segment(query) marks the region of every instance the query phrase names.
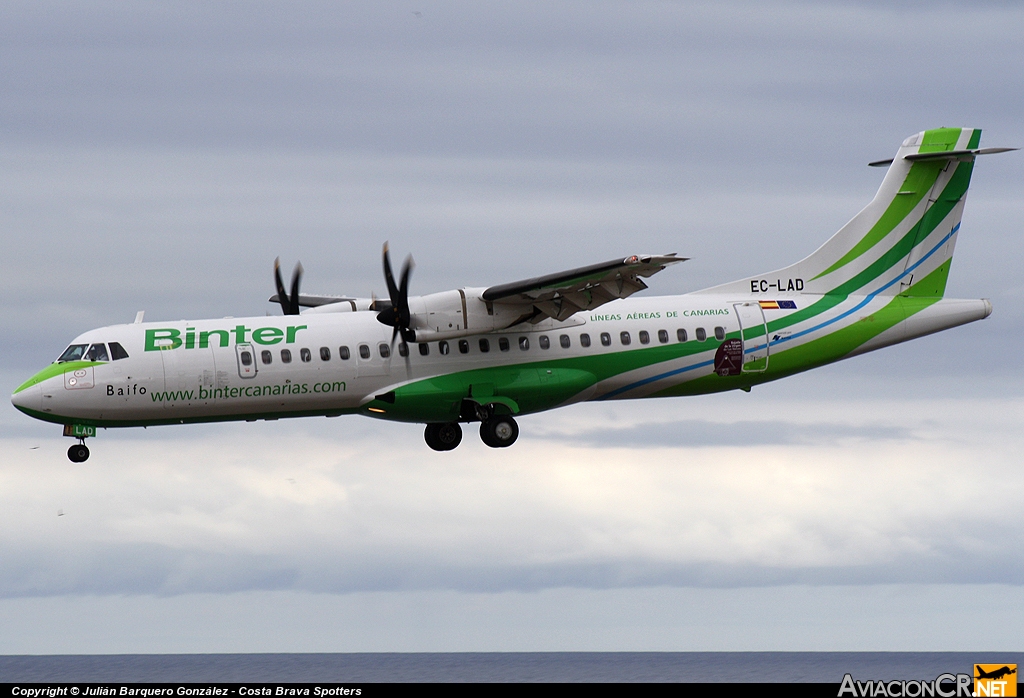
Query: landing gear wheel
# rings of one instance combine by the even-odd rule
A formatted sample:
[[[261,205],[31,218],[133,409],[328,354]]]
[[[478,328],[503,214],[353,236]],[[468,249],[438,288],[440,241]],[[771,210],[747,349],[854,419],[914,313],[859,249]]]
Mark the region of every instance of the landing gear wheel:
[[[429,447],[436,451],[449,451],[454,449],[461,443],[462,437],[462,430],[460,426],[457,422],[451,422],[447,423],[431,423],[426,425],[424,436],[426,442]]]
[[[482,423],[480,429],[480,435],[483,442],[493,448],[501,448],[510,446],[517,440],[519,433],[519,428],[515,420],[510,416],[496,416]]]
[[[78,444],[71,446],[68,450],[68,457],[71,462],[78,463],[86,461],[89,457],[90,453],[88,448],[83,444]]]

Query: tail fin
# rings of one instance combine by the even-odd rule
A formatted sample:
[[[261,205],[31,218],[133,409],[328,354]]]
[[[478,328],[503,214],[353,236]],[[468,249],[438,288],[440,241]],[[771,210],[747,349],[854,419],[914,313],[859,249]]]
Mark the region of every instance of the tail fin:
[[[922,132],[904,140],[873,200],[819,249],[802,261],[780,270],[706,289],[700,292],[763,296],[776,296],[794,292],[843,295],[858,294],[937,296],[943,295],[981,133],[979,129],[942,128]]]

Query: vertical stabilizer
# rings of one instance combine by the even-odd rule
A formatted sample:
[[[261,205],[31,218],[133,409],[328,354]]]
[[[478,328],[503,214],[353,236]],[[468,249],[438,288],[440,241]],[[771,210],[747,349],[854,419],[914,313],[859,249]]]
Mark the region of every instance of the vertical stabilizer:
[[[893,160],[874,199],[819,249],[803,260],[789,267],[704,290],[699,293],[722,293],[757,297],[784,296],[790,293],[908,295],[942,296],[954,248],[981,134],[980,129],[942,128],[922,132],[905,140]]]

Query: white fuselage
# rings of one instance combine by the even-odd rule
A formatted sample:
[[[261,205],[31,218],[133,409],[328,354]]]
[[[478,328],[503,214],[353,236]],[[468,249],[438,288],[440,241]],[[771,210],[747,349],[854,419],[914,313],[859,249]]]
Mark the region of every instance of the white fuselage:
[[[767,324],[797,310],[763,310],[748,299],[695,295],[621,299],[563,322],[550,320],[451,340],[409,345],[408,357],[399,356],[399,342],[392,347],[391,329],[377,321],[373,312],[329,313],[116,325],[85,332],[73,344],[119,343],[130,356],[82,368],[80,378],[70,385],[72,373],[57,374],[15,395],[17,403],[55,421],[83,420],[111,426],[151,423],[354,413],[382,393],[412,383],[460,373],[507,367],[580,366],[595,373],[599,380],[560,403],[591,399],[647,397],[681,383],[713,375],[715,355],[724,337],[740,335],[742,304],[753,305]],[[816,316],[805,326],[796,324],[766,340],[765,325],[745,328],[744,353],[782,351],[819,338],[850,321],[849,307],[866,316],[893,300],[852,297],[829,312],[828,317]],[[944,300],[872,339],[869,350],[984,317],[991,311],[987,301]],[[635,366],[620,358],[639,350],[690,343],[684,355]],[[804,307],[815,299],[797,295],[797,306]],[[745,386],[771,376],[751,374]]]

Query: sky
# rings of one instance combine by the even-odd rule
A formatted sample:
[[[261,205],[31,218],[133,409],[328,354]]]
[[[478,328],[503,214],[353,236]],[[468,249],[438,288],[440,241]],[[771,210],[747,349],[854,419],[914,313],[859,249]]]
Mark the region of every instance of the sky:
[[[784,266],[812,252],[871,199],[885,172],[865,164],[892,156],[905,136],[944,125],[983,128],[982,146],[1024,146],[1024,48],[1019,39],[1024,10],[1013,3],[723,2],[470,3],[397,1],[381,3],[0,3],[0,292],[0,379],[10,390],[53,359],[80,331],[130,321],[143,309],[147,320],[274,314],[272,264],[303,262],[307,292],[381,296],[380,245],[415,257],[412,293],[497,284],[632,254],[676,252],[692,259],[651,279],[648,294],[679,294]],[[978,159],[946,295],[993,300],[991,318],[741,393],[572,407],[523,418],[515,447],[492,451],[472,434],[451,454],[430,452],[418,427],[355,417],[105,431],[92,442],[89,462],[70,465],[59,429],[0,408],[0,654],[145,652],[659,650],[1024,650],[1024,528],[1018,507],[1024,488],[1024,371],[1013,339],[1023,331],[1024,156],[1013,153]]]

